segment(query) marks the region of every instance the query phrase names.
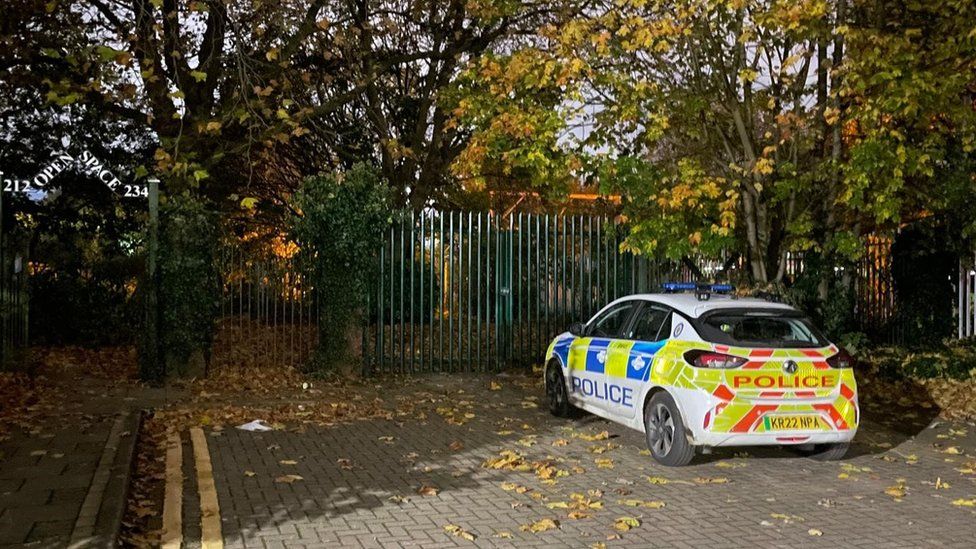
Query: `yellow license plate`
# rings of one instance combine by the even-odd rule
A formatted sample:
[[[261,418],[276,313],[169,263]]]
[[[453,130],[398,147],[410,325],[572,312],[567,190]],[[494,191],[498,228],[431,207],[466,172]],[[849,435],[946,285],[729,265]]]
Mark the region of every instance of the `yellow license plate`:
[[[821,420],[818,416],[812,415],[774,415],[774,416],[764,416],[764,423],[765,431],[798,431],[823,430],[823,425]]]

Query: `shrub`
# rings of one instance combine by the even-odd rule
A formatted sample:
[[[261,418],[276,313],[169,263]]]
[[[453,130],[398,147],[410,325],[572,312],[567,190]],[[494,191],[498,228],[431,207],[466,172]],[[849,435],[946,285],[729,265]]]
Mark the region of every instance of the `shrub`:
[[[174,366],[180,375],[199,373],[189,370],[191,361],[196,353],[202,353],[204,360],[208,362],[215,331],[220,298],[218,276],[215,263],[217,222],[215,217],[200,199],[188,194],[170,196],[161,206],[160,213],[158,271],[158,302],[160,310],[160,343],[167,366]],[[144,370],[143,377],[156,380],[165,373]]]
[[[314,364],[318,369],[330,369],[342,361],[351,359],[359,339],[358,329],[363,321],[364,305],[369,282],[374,275],[376,257],[385,231],[393,221],[389,188],[374,169],[361,163],[344,173],[320,175],[306,179],[293,200],[297,213],[291,223],[292,237],[299,246],[298,259],[302,270],[312,281],[320,307],[319,342]]]

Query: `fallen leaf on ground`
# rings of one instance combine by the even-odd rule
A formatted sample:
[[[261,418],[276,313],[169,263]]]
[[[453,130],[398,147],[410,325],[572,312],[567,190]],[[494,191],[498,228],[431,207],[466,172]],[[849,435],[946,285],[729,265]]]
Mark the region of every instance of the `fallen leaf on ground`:
[[[823,531],[814,528],[810,528],[807,533],[811,536],[819,537],[823,535]]]
[[[475,535],[463,529],[459,526],[454,524],[449,524],[444,526],[444,530],[455,537],[459,537],[466,540],[470,541],[474,541],[477,537]]]
[[[905,485],[902,483],[900,483],[895,485],[887,487],[884,492],[886,494],[890,496],[896,500],[894,501],[900,501],[907,493]]]
[[[728,478],[722,477],[696,477],[694,480],[695,483],[700,484],[725,484],[730,482]]]
[[[796,515],[791,515],[780,513],[772,513],[769,515],[773,518],[781,520],[785,523],[799,522],[803,522],[805,520],[801,517]]]
[[[971,507],[976,507],[976,498],[970,499],[964,499],[960,498],[953,501],[952,500],[952,504],[956,506]]]
[[[293,474],[289,474],[287,475],[283,475],[276,478],[274,482],[281,483],[286,483],[290,484],[294,482],[304,480],[302,476]]]
[[[721,462],[714,463],[716,467],[733,469],[737,468],[746,467],[747,463],[742,462],[719,461]]]
[[[252,477],[256,475],[257,474],[253,471],[249,470],[246,470],[242,473],[247,477]]]
[[[298,462],[295,460],[280,460],[279,463],[281,465],[297,465]]]
[[[608,458],[596,458],[595,462],[598,468],[613,469],[614,467],[614,463],[612,459]]]
[[[609,438],[609,434],[608,431],[603,431],[592,436],[588,434],[582,433],[578,433],[574,434],[575,437],[587,441],[594,441],[605,440]]]
[[[555,529],[559,527],[558,521],[552,519],[546,518],[524,525],[519,528],[523,531],[537,533]]]
[[[617,518],[613,526],[616,530],[621,531],[627,531],[633,528],[640,526],[640,522],[637,518],[624,516]]]
[[[659,501],[647,501],[636,499],[627,499],[623,500],[618,500],[618,503],[626,506],[635,507],[641,507],[654,509],[658,509],[662,508],[666,506],[665,502]]]
[[[439,493],[439,489],[436,487],[428,485],[423,485],[417,489],[417,494],[424,496],[435,496]]]
[[[454,452],[460,451],[464,448],[464,444],[458,440],[454,441],[449,445],[449,449]]]
[[[645,476],[648,482],[653,485],[664,485],[669,483],[668,479],[661,477],[649,476]]]

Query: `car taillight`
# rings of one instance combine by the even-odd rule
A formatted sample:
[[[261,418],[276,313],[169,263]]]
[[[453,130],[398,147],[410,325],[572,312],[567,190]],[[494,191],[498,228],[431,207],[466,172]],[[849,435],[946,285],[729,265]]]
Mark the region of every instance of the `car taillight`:
[[[690,364],[697,367],[703,368],[726,369],[739,367],[748,362],[746,358],[739,357],[720,353],[697,350],[693,350],[685,353],[683,358]]]
[[[840,348],[839,352],[827,359],[827,364],[833,368],[852,368],[855,362],[852,356],[844,349]]]

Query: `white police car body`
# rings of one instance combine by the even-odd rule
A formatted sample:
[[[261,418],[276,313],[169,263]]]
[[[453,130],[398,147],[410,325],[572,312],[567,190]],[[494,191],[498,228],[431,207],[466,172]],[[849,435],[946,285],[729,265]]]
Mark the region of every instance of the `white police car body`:
[[[728,296],[731,287],[720,285],[668,284],[665,293],[630,295],[608,304],[584,325],[576,325],[553,340],[547,353],[545,375],[547,398],[552,413],[566,416],[574,406],[646,433],[653,457],[666,465],[680,465],[689,462],[697,447],[752,445],[794,445],[816,457],[833,460],[843,456],[860,420],[856,388],[849,355],[829,341],[800,312],[787,305],[766,300]]]

